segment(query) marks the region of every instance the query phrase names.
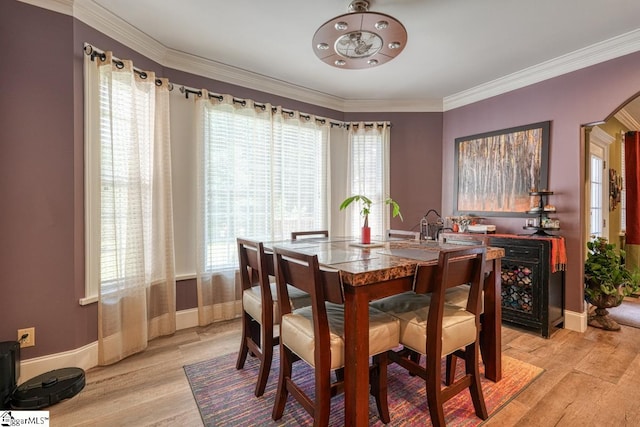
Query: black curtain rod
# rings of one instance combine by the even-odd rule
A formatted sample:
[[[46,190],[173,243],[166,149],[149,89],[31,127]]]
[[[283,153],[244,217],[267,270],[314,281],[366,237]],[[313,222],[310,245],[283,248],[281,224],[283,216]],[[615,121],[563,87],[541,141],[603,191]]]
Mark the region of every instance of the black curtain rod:
[[[183,86],[179,88],[180,92],[185,94],[185,98],[188,99],[190,94],[202,97],[202,90],[197,90]],[[330,125],[333,126],[349,128],[349,126],[359,127],[359,123],[355,122],[347,123],[343,122],[329,121]],[[208,93],[209,98],[214,98],[219,101],[223,101],[223,96],[218,94],[210,93]],[[233,102],[246,107],[246,100],[233,97]],[[267,107],[265,104],[254,102],[255,106],[263,110]],[[375,125],[382,126],[381,124],[371,123],[365,123],[363,126],[372,128]],[[292,116],[296,113],[296,112],[282,108],[282,111]],[[309,120],[311,116],[300,112],[300,116]],[[316,120],[323,124],[327,122],[325,119],[316,118]],[[277,107],[272,107],[273,112],[277,111]],[[392,127],[390,123],[388,127]]]
[[[198,97],[202,97],[202,91],[192,89],[182,86],[179,90],[183,93],[188,100],[189,94],[197,95]],[[246,107],[246,100],[233,97],[233,102],[241,105]],[[218,94],[208,93],[208,97],[217,99],[219,101],[223,101],[223,96]],[[266,107],[266,104],[255,102],[254,103],[255,106],[262,109],[264,111]],[[296,113],[290,110],[282,109],[283,112],[288,113],[291,117]],[[306,114],[300,113],[300,116],[310,121],[311,116]],[[316,118],[316,122],[317,121],[323,124],[327,121],[323,118]],[[335,125],[339,126],[343,124],[335,122],[330,122],[331,125]],[[277,107],[272,107],[273,112],[277,111]]]
[[[90,56],[93,62],[97,56],[103,61],[106,60],[106,54],[102,51],[100,51],[91,45],[86,43],[83,49],[86,55]],[[190,94],[196,95],[202,97],[202,91],[186,87],[181,85],[180,90],[188,100]],[[352,122],[350,123],[334,121],[328,121],[332,128],[333,126],[349,128],[351,126],[356,127],[360,126],[358,122]],[[148,73],[135,67],[132,69],[140,78],[145,79],[148,77]],[[113,57],[112,60],[118,69],[124,68],[124,63],[117,58]],[[215,98],[222,102],[223,96],[218,94],[208,93],[209,98]],[[245,106],[246,100],[233,97],[233,102]],[[382,124],[372,123],[365,123],[363,126],[372,128],[374,125],[383,126]],[[282,111],[292,116],[296,113],[294,111],[282,108]],[[254,102],[254,105],[265,110],[266,104]],[[310,121],[311,116],[300,112],[300,116]],[[314,119],[322,124],[326,123],[326,119],[321,118]],[[155,79],[155,84],[160,87],[163,82],[159,79]],[[170,81],[169,86],[169,91],[173,90],[174,85]],[[277,111],[277,108],[273,107],[272,111]],[[388,127],[392,127],[391,122]]]
[[[97,56],[100,60],[105,61],[106,59],[106,53],[97,51],[92,45],[86,44],[83,49],[86,55],[90,56],[93,62]],[[140,68],[133,67],[134,73],[138,75],[142,79],[147,79],[149,75],[145,71],[138,69]],[[124,66],[124,62],[114,57],[112,61],[116,66],[117,68],[122,69]],[[158,78],[155,81],[156,86],[162,86],[162,80]],[[168,88],[171,92],[173,89],[173,83],[169,82]]]

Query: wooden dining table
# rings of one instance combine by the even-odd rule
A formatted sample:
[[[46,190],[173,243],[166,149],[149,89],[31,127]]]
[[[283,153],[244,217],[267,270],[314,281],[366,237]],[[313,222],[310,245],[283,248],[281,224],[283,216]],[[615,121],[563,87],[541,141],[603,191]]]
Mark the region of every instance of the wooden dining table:
[[[411,290],[417,264],[432,266],[435,273],[440,250],[460,248],[457,244],[407,240],[386,240],[374,241],[370,244],[360,244],[356,238],[315,238],[265,243],[265,250],[279,246],[305,253],[317,255],[320,265],[340,271],[345,297],[345,359],[344,374],[345,426],[369,426],[369,335],[357,332],[368,330],[369,301]],[[501,380],[501,283],[500,279],[501,259],[504,255],[504,248],[487,247],[484,292],[484,313],[480,343],[486,378],[496,382]]]

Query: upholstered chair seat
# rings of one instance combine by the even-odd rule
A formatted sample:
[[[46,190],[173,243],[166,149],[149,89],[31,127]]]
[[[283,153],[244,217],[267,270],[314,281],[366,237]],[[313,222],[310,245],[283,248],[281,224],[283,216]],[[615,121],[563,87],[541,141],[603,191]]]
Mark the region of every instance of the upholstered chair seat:
[[[422,302],[422,300],[412,300],[412,298],[407,298],[407,294],[415,294],[415,292],[411,291],[409,293],[395,295],[370,303],[373,307],[387,311],[395,309],[402,310],[407,310],[406,306],[411,300],[412,307],[408,310],[415,310]],[[469,285],[464,284],[450,288],[445,291],[445,303],[460,307],[466,307],[470,288]],[[481,313],[484,313],[484,291],[481,294]],[[430,300],[430,294],[421,294],[424,302]],[[397,305],[397,309],[393,307]]]
[[[314,333],[312,309],[308,306],[300,309],[295,310],[290,314],[283,316],[281,326],[282,343],[310,365],[315,367],[314,356],[316,344]],[[399,321],[389,315],[372,308],[369,312],[369,355],[371,356],[382,353],[399,345]],[[334,370],[344,367],[344,305],[325,303],[329,328],[329,337],[331,360],[330,369]]]
[[[400,340],[403,345],[422,354],[426,354],[427,330],[427,322],[431,299],[429,294],[404,293],[394,296],[391,301],[375,301],[371,305],[398,319],[400,323]],[[444,356],[475,341],[476,337],[475,315],[466,311],[465,307],[444,303],[444,307],[442,330],[442,355]]]
[[[243,291],[242,299],[243,309],[256,321],[262,325],[262,312],[263,306],[261,292],[260,288],[257,285]],[[289,299],[293,309],[308,306],[311,302],[310,295],[290,286]],[[270,285],[273,302],[273,324],[278,325],[280,316],[277,300],[276,287],[275,283],[271,283]]]

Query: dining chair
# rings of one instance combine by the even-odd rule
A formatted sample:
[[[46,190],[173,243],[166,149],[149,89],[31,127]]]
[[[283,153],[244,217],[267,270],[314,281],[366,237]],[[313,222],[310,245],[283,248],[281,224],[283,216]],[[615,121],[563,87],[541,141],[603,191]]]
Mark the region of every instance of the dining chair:
[[[263,395],[270,371],[273,355],[273,347],[278,344],[278,338],[274,331],[274,327],[279,321],[279,310],[275,283],[269,279],[274,276],[273,254],[265,252],[263,243],[247,239],[237,238],[238,251],[242,292],[242,334],[240,347],[236,364],[236,369],[243,369],[249,350],[253,356],[260,360],[259,374],[254,393],[258,397]],[[295,307],[300,307],[310,304],[310,295],[292,288],[288,294],[288,302]]]
[[[467,284],[460,285],[451,287],[446,289],[445,294],[445,303],[462,307],[466,307],[467,301],[469,296],[470,286]],[[452,384],[456,374],[457,358],[452,354],[447,356],[446,367],[446,385]],[[482,326],[484,317],[484,291],[481,291],[480,328],[480,343],[482,344],[484,337]],[[386,303],[386,307],[390,304],[404,304],[405,296],[393,295]],[[426,294],[426,290],[421,286],[425,283],[414,283],[414,289],[410,293]],[[408,350],[406,352],[416,363],[420,362],[421,354]],[[422,297],[427,303],[431,296],[428,294]],[[482,360],[486,360],[481,350]],[[398,299],[397,303],[393,303],[394,299]],[[373,306],[375,307],[377,303],[374,301]],[[480,348],[482,351],[483,347],[481,344]]]
[[[414,292],[409,292],[377,301],[371,305],[399,319],[401,332],[400,344],[405,348],[389,352],[390,361],[397,363],[413,374],[425,379],[427,399],[431,420],[434,426],[445,426],[443,405],[446,401],[468,388],[470,392],[476,415],[482,419],[487,419],[488,415],[481,387],[479,369],[479,344],[480,316],[482,304],[481,295],[484,279],[484,266],[486,247],[440,251],[436,272],[431,266],[418,265],[414,279]],[[451,355],[464,358],[465,364],[465,374],[457,379],[446,378],[443,388],[441,359]],[[462,306],[446,303],[446,290],[461,284],[469,284],[466,304]],[[416,354],[425,355],[426,361],[423,366],[412,356]],[[430,294],[420,293],[431,281],[434,285]]]
[[[387,238],[395,239],[416,240],[420,240],[420,233],[416,231],[399,230],[389,229],[386,234]]]
[[[277,289],[281,315],[280,332],[280,372],[272,416],[275,421],[283,416],[288,394],[292,395],[314,419],[314,426],[328,426],[332,396],[343,391],[344,383],[342,375],[336,375],[336,380],[332,382],[331,372],[341,370],[345,365],[344,316],[344,298],[339,271],[320,269],[317,256],[300,253],[276,247],[274,251]],[[374,309],[369,309],[369,355],[374,358],[370,370],[370,392],[375,398],[380,418],[385,424],[390,421],[387,399],[387,351],[399,345],[399,321],[391,316]],[[313,368],[315,383],[315,399],[313,400],[293,378],[293,363],[300,359]],[[285,303],[290,286],[311,294],[312,306],[294,310]]]
[[[329,233],[328,234],[328,230],[318,230],[316,231],[305,231],[291,232],[291,238],[292,240],[296,240],[300,237],[306,238],[313,237],[328,237]]]

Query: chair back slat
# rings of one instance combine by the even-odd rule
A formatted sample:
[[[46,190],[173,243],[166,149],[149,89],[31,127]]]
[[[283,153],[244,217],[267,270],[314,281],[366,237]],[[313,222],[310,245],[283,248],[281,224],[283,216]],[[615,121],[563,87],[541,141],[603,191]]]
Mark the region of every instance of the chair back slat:
[[[286,283],[299,289],[311,295],[315,293],[321,300],[328,302],[339,304],[344,304],[344,294],[340,274],[338,270],[329,269],[320,267],[318,262],[317,255],[309,255],[294,251],[282,248],[276,248],[275,251],[276,276],[277,274],[277,267],[280,266]],[[318,276],[316,280],[316,273]]]
[[[414,240],[420,240],[420,232],[404,230],[388,229],[386,234],[387,238],[393,239],[393,238],[397,239]]]
[[[457,286],[461,284],[467,284],[471,285],[466,310],[475,314],[480,314],[482,310],[482,303],[481,299],[484,282],[484,271],[485,267],[486,247],[451,252],[447,257],[448,261],[447,276],[446,280],[443,284],[446,289]]]
[[[463,284],[468,284],[473,279],[476,267],[476,259],[475,258],[466,258],[450,259],[449,264],[448,273],[446,277],[446,282],[442,284],[446,289]]]
[[[326,301],[337,304],[344,304],[344,293],[340,274],[338,270],[330,270],[322,268],[320,270],[324,296]]]
[[[477,258],[479,253],[487,251],[483,248],[474,248],[458,250],[441,251],[439,255],[439,262],[438,267],[431,265],[419,265],[415,273],[413,290],[417,293],[428,293],[434,291],[434,284],[440,284],[446,289],[465,284],[469,284],[479,272],[477,264]],[[448,264],[445,276],[438,277],[438,274],[443,272],[443,264]]]
[[[272,299],[271,294],[268,276],[273,273],[273,267],[269,268],[269,261],[272,260],[272,256],[266,254],[262,243],[250,239],[237,238],[238,252],[242,289],[245,290],[258,285],[262,285],[260,291],[268,293],[267,298]]]
[[[471,285],[467,305],[467,310],[475,314],[479,312],[480,308],[480,297],[483,285],[486,247],[474,247],[476,248],[459,249],[440,252],[439,258],[438,271],[436,275],[436,288],[433,294],[440,298],[431,303],[435,302],[442,306],[445,300],[445,293],[446,289],[463,284],[467,284]]]
[[[416,272],[414,278],[413,291],[418,294],[423,294],[431,292],[432,288],[432,283],[435,283],[435,277],[437,273],[437,266],[417,265]]]
[[[291,238],[292,240],[296,240],[300,237],[328,237],[329,233],[328,230],[318,230],[314,231],[303,231],[291,232]]]
[[[311,304],[314,308],[314,319],[316,314],[318,305],[324,310],[324,297],[322,294],[322,289],[320,275],[315,273],[319,271],[319,265],[316,255],[309,255],[278,247],[274,248],[275,272],[280,311],[281,315],[291,313],[291,307],[281,302],[289,299],[288,286],[293,287],[308,293],[311,297]]]
[[[285,279],[286,283],[307,293],[317,293],[316,286],[316,278],[313,270],[317,267],[317,259],[312,256],[305,256],[302,258],[293,258],[289,255],[283,255],[276,252],[276,259],[278,259],[278,265],[280,268],[280,272]],[[304,259],[304,264],[299,261]]]

